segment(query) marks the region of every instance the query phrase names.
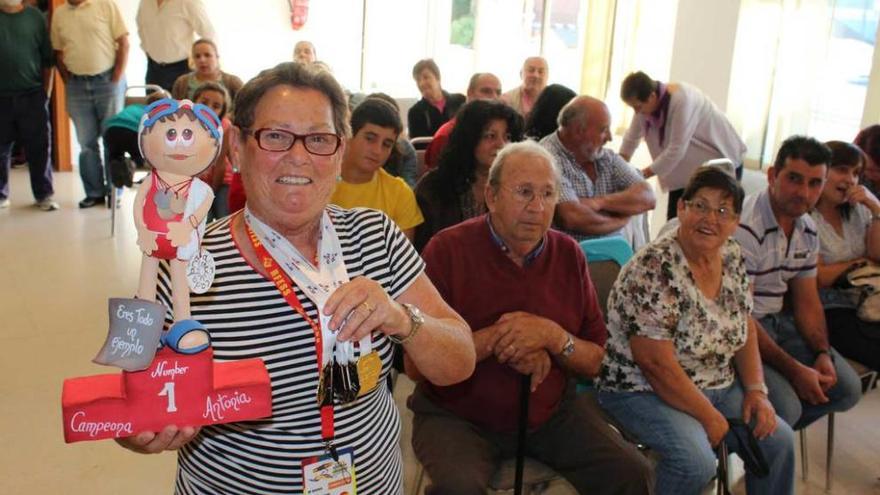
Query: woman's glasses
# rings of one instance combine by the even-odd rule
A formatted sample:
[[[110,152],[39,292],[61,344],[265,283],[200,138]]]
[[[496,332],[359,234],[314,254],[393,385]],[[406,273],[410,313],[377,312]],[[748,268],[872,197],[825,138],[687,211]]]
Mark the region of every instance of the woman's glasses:
[[[329,156],[334,154],[341,144],[341,138],[333,133],[321,133],[297,134],[281,129],[265,128],[254,130],[244,129],[244,133],[253,135],[259,147],[265,151],[280,152],[288,151],[295,145],[296,141],[301,139],[306,150],[313,155],[322,156]]]

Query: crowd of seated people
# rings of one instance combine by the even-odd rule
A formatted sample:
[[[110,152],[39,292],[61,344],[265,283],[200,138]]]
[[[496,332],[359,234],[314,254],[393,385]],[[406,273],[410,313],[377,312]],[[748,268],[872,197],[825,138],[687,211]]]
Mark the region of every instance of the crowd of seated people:
[[[334,454],[316,424],[325,420],[312,396],[321,372],[298,357],[280,356],[273,342],[314,348],[313,329],[327,326],[337,343],[371,341],[384,378],[389,372],[395,345],[406,354],[406,370],[418,383],[408,405],[414,412],[412,447],[432,480],[427,493],[483,493],[499,461],[515,453],[517,384],[522,375],[530,378],[527,454],[552,467],[581,493],[698,494],[715,475],[715,448],[722,443],[739,452],[735,429],[747,424],[771,467],[767,477],[746,473],[746,493],[794,494],[793,431],[858,403],[859,379],[843,356],[880,370],[880,324],[860,320],[852,292],[836,286],[849,270],[880,261],[880,125],[867,128],[852,144],[795,136],[784,142],[768,172],[768,187],[746,197],[738,181],[746,147],[722,112],[700,90],[685,83],[662,83],[638,71],[624,80],[620,98],[637,112],[619,150],[610,150],[612,116],[604,101],[549,82],[548,63],[541,57],[527,57],[521,69],[521,85],[503,94],[499,77],[482,71],[471,76],[465,96],[444,90],[437,62],[419,59],[411,71],[421,97],[402,117],[396,100],[381,92],[359,97],[346,94],[307,40],[296,43],[291,61],[266,70],[246,83],[220,69],[218,49],[199,2],[187,31],[191,72],[181,71],[179,48],[147,41],[148,78],[181,97],[208,105],[223,119],[223,151],[204,177],[217,193],[205,249],[234,258],[250,290],[259,291],[260,329],[240,333],[230,316],[206,321],[220,355],[232,358],[249,345],[248,354],[300,367],[269,369],[279,402],[273,418],[247,429],[170,427],[163,432],[144,432],[118,442],[137,453],[180,449],[179,493],[302,491],[309,483],[299,465],[310,458]],[[85,21],[80,2],[71,0],[50,28],[52,46],[72,101],[70,110],[82,148],[80,169],[86,191],[83,208],[103,202],[107,189],[96,148],[99,128],[115,162],[126,152],[139,159],[131,140],[143,106],[119,107],[128,44],[126,28],[112,0],[93,0],[93,38],[70,31]],[[340,447],[352,447],[358,486],[377,494],[400,492],[399,415],[386,389],[380,387],[336,406]],[[654,174],[670,196],[667,228],[622,268],[606,308],[600,307],[579,240],[619,235],[632,218],[655,209]],[[278,235],[290,241],[273,256],[300,260],[313,269],[290,273],[299,307],[276,295],[247,242],[251,235]],[[255,468],[250,449],[267,453],[279,465],[297,464],[296,472],[250,481],[239,474]],[[221,283],[195,312],[237,300],[238,294]],[[427,153],[428,171],[421,174],[410,138],[433,137]],[[646,141],[653,163],[641,171],[629,163],[641,139]],[[383,431],[362,441],[352,432],[365,420],[380,422]],[[309,292],[310,281],[340,287],[330,296]],[[659,455],[654,465],[626,439],[635,439]],[[335,251],[343,269],[325,266],[317,254]],[[272,316],[280,304],[296,322],[288,326]],[[732,170],[699,165],[720,157],[734,163]],[[8,204],[7,174],[0,174],[0,207]],[[104,93],[82,96],[83,81],[100,84]],[[161,12],[142,8],[139,31]],[[577,378],[596,380],[588,392],[574,392]],[[9,136],[0,135],[0,159],[8,159]],[[263,143],[264,130],[273,130],[283,142]],[[101,107],[101,114],[85,117],[85,105]],[[211,472],[220,457],[231,469]],[[46,65],[46,46],[39,46],[38,63]],[[2,5],[7,15],[25,11]]]

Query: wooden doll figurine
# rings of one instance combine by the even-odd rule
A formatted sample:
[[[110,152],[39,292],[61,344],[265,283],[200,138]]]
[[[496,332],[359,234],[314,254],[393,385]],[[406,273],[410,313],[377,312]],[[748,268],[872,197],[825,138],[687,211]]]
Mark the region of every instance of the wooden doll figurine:
[[[148,106],[140,123],[139,144],[143,156],[152,169],[150,175],[141,182],[135,199],[134,218],[138,236],[138,245],[144,254],[141,267],[138,294],[139,299],[155,301],[159,259],[168,260],[170,267],[174,324],[162,335],[161,342],[179,352],[188,353],[199,352],[209,345],[208,333],[200,323],[191,319],[187,267],[188,262],[199,254],[201,237],[204,232],[206,218],[214,198],[211,188],[196,176],[212,164],[220,151],[222,140],[222,130],[219,119],[207,106],[184,100],[162,99]]]

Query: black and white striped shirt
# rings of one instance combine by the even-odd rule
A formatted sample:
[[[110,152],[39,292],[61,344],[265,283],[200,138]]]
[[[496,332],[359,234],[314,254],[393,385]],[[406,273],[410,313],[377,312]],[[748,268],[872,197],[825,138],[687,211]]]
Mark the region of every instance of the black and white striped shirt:
[[[191,295],[192,317],[205,325],[211,336],[215,361],[225,361],[259,357],[264,360],[271,378],[274,415],[268,419],[203,427],[199,436],[179,451],[176,494],[246,494],[303,493],[301,460],[325,454],[320,431],[320,415],[316,400],[318,381],[313,330],[307,322],[288,305],[273,283],[256,272],[242,256],[231,236],[229,218],[212,224],[204,237],[203,246],[211,252],[216,264],[216,276],[211,289],[204,295]],[[400,425],[398,411],[387,387],[379,385],[374,391],[352,403],[335,407],[336,448],[353,448],[358,493],[395,494],[402,492],[402,465],[399,444]],[[328,210],[339,237],[349,277],[366,276],[380,283],[391,297],[396,298],[424,271],[424,264],[407,239],[385,215],[377,211],[359,208],[347,211],[331,204]],[[383,365],[381,383],[391,367],[392,346],[388,339],[377,333],[372,346],[380,355]],[[164,265],[159,284],[159,301],[171,308],[168,267]],[[317,312],[313,303],[296,287],[295,293],[309,316],[317,321]]]

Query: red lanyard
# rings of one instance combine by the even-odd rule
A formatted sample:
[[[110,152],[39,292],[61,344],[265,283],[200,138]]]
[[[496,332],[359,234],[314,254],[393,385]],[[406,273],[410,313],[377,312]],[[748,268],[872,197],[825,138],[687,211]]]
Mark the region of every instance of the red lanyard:
[[[323,339],[320,325],[320,321],[315,321],[309,317],[295,294],[292,281],[266,249],[247,223],[245,221],[245,229],[262,267],[266,270],[273,283],[289,305],[308,322],[314,332],[319,380],[322,374],[323,354]],[[332,444],[335,435],[334,428],[334,409],[332,404],[320,407],[321,427],[322,438],[331,454],[335,458],[335,449]]]

